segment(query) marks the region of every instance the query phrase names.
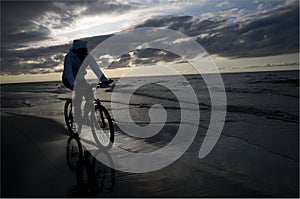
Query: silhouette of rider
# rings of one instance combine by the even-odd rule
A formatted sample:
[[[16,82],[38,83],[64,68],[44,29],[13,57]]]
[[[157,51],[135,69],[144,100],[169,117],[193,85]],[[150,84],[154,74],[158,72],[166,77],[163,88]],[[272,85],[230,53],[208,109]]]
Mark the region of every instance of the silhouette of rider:
[[[65,86],[73,91],[75,85],[79,85],[78,89],[75,89],[73,103],[74,107],[75,119],[76,124],[81,116],[81,109],[82,97],[84,97],[86,101],[83,121],[89,121],[87,117],[88,113],[91,109],[94,99],[92,88],[85,79],[85,75],[87,74],[86,69],[88,65],[98,78],[101,83],[100,84],[101,87],[106,87],[110,85],[113,81],[112,79],[107,79],[96,62],[92,55],[88,54],[87,41],[81,40],[74,40],[73,45],[65,57],[64,62],[64,68],[62,76],[62,81]]]

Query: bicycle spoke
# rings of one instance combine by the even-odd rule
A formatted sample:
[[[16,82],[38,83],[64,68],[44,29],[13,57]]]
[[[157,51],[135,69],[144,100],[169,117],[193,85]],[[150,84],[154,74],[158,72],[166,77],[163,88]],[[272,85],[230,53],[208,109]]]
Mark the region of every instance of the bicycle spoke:
[[[112,123],[111,119],[107,110],[102,106],[98,106],[97,108],[96,106],[95,116],[96,126],[95,130],[96,130],[94,137],[97,143],[104,147],[110,147],[114,139],[114,135]]]

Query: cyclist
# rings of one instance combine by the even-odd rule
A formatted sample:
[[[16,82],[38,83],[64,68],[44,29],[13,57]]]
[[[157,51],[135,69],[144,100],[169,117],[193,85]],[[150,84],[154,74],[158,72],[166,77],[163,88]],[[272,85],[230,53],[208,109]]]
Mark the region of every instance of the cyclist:
[[[84,77],[86,74],[86,67],[89,66],[93,71],[96,75],[101,83],[100,82],[100,87],[108,87],[114,81],[111,79],[107,79],[96,62],[92,55],[88,55],[87,41],[81,40],[73,40],[73,46],[65,57],[64,62],[64,68],[62,76],[62,81],[65,86],[73,91],[76,82],[80,87],[75,93],[73,101],[75,117],[76,123],[78,123],[78,119],[82,117],[81,115],[81,109],[82,97],[84,97],[87,103],[85,104],[83,122],[88,124],[89,120],[88,117],[88,113],[91,109],[94,99],[93,92],[91,86],[87,82]],[[81,117],[78,118],[78,114]]]

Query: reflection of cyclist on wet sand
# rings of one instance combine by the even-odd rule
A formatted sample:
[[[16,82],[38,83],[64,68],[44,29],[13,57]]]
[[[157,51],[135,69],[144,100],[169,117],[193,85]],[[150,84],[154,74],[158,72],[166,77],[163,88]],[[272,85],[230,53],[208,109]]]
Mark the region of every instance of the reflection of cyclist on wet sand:
[[[87,41],[79,40],[73,40],[73,46],[65,57],[64,64],[64,68],[62,78],[63,84],[68,88],[72,90],[76,84],[80,85],[80,89],[85,91],[81,94],[75,92],[74,103],[75,107],[74,111],[76,116],[76,112],[77,114],[81,115],[81,111],[80,107],[82,100],[83,95],[86,101],[86,105],[93,102],[94,98],[92,88],[86,81],[84,77],[86,74],[86,67],[89,66],[93,71],[96,75],[101,83],[99,85],[103,87],[108,86],[114,81],[110,79],[108,80],[102,72],[100,68],[93,57],[93,56],[89,55],[87,47]],[[85,112],[89,110],[85,108]],[[80,67],[84,67],[81,70]],[[86,112],[84,115],[87,116]],[[76,78],[76,83],[75,81]],[[88,118],[83,118],[86,119]]]
[[[76,173],[77,181],[77,186],[74,187],[74,197],[83,196],[83,197],[90,196],[99,196],[99,193],[108,193],[113,191],[115,183],[115,170],[111,167],[113,167],[113,162],[110,155],[104,150],[96,150],[92,153],[96,156],[92,156],[90,152],[84,149],[78,136],[73,136],[69,137],[67,144],[66,151],[67,152],[66,156],[68,164],[71,170]],[[97,155],[106,156],[109,166],[103,164],[96,159]]]

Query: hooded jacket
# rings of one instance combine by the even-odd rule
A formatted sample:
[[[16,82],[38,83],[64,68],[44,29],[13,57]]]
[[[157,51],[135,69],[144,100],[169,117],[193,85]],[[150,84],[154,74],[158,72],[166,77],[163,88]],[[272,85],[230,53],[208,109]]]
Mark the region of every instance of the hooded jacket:
[[[64,62],[64,68],[62,76],[62,80],[64,81],[68,81],[72,88],[74,85],[76,77],[77,78],[83,79],[86,74],[86,70],[87,66],[91,66],[90,67],[97,77],[98,77],[99,81],[103,82],[107,81],[106,77],[105,76],[96,62],[92,55],[88,54],[83,62],[80,61],[75,52],[75,48],[71,48],[68,53],[65,57]]]

